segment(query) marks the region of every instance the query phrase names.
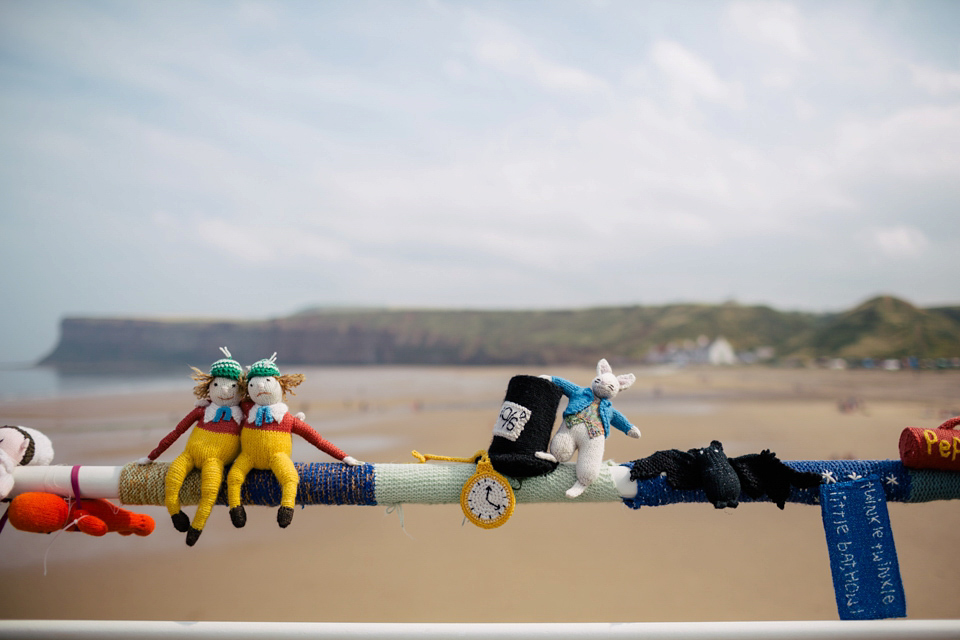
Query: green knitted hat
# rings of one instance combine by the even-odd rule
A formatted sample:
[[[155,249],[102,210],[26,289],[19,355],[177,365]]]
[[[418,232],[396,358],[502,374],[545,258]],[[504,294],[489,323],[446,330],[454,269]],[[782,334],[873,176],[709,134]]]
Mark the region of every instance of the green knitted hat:
[[[239,381],[243,375],[243,369],[239,362],[233,359],[226,347],[220,347],[226,357],[218,360],[212,364],[209,372],[212,377],[220,377],[232,379]]]
[[[249,367],[247,374],[248,378],[272,376],[276,377],[281,375],[279,369],[275,363],[277,353],[274,353],[271,358],[259,360]]]

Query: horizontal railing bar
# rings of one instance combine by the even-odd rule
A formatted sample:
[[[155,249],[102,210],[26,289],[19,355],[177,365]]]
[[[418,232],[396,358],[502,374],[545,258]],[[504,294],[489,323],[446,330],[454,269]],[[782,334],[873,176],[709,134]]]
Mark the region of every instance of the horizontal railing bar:
[[[630,623],[500,623],[478,624],[443,623],[317,623],[285,622],[212,622],[65,620],[0,620],[0,638],[16,638],[20,640],[145,640],[175,638],[182,640],[221,638],[244,640],[311,638],[326,640],[420,640],[457,638],[467,640],[610,640],[638,639],[689,640],[794,640],[946,640],[960,638],[960,620],[818,621],[686,622]]]

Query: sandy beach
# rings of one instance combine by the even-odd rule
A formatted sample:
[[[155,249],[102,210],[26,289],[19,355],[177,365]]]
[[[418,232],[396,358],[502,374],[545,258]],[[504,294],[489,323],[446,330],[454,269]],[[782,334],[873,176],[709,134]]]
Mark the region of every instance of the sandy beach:
[[[504,527],[485,531],[465,522],[458,505],[408,505],[391,513],[382,507],[311,507],[297,510],[291,527],[278,529],[273,508],[250,507],[247,527],[235,530],[224,507],[216,507],[196,547],[187,547],[163,507],[128,507],[156,519],[157,530],[148,537],[27,534],[7,526],[0,538],[0,614],[3,618],[378,622],[604,622],[837,619],[820,508],[789,503],[782,512],[770,503],[744,504],[734,510],[696,504],[634,510],[611,504],[521,504]],[[614,432],[607,441],[606,457],[622,463],[664,449],[689,449],[720,439],[730,457],[771,448],[781,459],[897,459],[897,441],[904,426],[934,427],[960,411],[960,372],[778,370],[759,368],[659,370],[619,367],[618,373],[634,370],[639,380],[613,402],[644,434],[638,441]],[[591,367],[532,371],[505,368],[371,368],[303,369],[308,379],[287,402],[326,437],[352,455],[367,462],[415,462],[409,451],[464,457],[490,444],[492,426],[511,375],[550,373],[587,385],[594,375]],[[187,372],[183,391],[8,402],[0,404],[1,423],[31,426],[46,432],[54,442],[57,464],[121,465],[146,454],[194,405]],[[910,618],[960,618],[959,579],[949,548],[960,526],[960,502],[889,505]],[[300,440],[293,455],[298,461],[330,461]],[[180,440],[161,460],[170,460],[183,448]]]

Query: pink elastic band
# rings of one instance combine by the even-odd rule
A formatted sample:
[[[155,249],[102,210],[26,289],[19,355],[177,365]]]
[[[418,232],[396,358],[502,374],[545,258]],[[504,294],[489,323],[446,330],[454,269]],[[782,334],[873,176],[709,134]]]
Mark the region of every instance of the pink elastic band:
[[[80,465],[74,465],[71,471],[71,483],[75,499],[79,502],[81,498],[81,494],[79,484],[79,475]]]

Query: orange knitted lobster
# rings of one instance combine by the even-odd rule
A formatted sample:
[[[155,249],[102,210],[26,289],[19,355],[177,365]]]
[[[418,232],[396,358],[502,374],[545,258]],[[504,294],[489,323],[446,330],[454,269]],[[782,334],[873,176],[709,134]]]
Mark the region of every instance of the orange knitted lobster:
[[[77,531],[96,536],[102,536],[109,532],[116,532],[122,535],[134,534],[145,537],[154,531],[155,523],[151,516],[130,512],[102,499],[84,499],[68,501],[62,497],[54,494],[39,492],[27,492],[17,496],[11,501],[7,514],[11,525],[22,531],[40,533],[51,533],[64,528],[68,531]]]

